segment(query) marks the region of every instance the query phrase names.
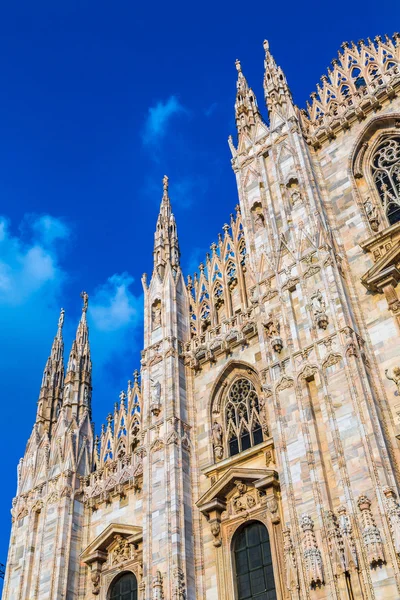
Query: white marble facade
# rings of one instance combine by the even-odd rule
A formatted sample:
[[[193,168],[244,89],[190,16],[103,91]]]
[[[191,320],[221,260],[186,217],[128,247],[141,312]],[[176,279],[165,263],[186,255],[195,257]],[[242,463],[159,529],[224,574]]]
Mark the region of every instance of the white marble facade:
[[[265,41],[265,97],[270,122],[265,123],[239,63],[235,109],[238,141],[229,140],[240,203],[194,276],[183,278],[177,232],[166,176],[154,243],[154,269],[149,281],[143,276],[145,328],[141,365],[96,438],[91,421],[91,363],[87,322],[88,298],[84,292],[82,315],[64,373],[62,330],[63,312],[44,373],[35,425],[18,468],[18,490],[12,506],[12,528],[3,600],[81,600],[118,598],[116,584],[122,574],[133,573],[131,598],[146,600],[310,599],[400,598],[400,569],[399,439],[400,435],[400,36],[344,44],[304,111],[294,105],[287,81]],[[236,547],[255,523],[270,542],[269,592],[244,596]]]

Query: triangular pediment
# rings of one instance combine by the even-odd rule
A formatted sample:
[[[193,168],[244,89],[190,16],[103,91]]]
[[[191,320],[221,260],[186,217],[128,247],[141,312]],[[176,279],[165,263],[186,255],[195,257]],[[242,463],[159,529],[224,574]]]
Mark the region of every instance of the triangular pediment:
[[[260,486],[256,485],[262,483],[262,487],[267,487],[272,485],[278,485],[277,472],[273,469],[261,468],[263,469],[253,469],[237,467],[233,467],[227,470],[196,503],[198,507],[203,513],[207,514],[210,505],[216,502],[224,503],[229,494],[235,486],[235,481],[239,480],[245,482],[255,485],[256,488]]]
[[[98,537],[94,539],[81,554],[81,560],[88,564],[94,560],[98,560],[101,556],[106,554],[107,550],[114,540],[117,535],[129,539],[130,542],[135,543],[139,543],[142,539],[143,535],[143,531],[142,527],[132,525],[124,524],[110,523]]]
[[[361,281],[368,290],[375,292],[382,292],[384,285],[391,284],[396,286],[400,279],[400,244],[396,243],[389,251],[376,261],[374,265],[369,269],[361,279]]]

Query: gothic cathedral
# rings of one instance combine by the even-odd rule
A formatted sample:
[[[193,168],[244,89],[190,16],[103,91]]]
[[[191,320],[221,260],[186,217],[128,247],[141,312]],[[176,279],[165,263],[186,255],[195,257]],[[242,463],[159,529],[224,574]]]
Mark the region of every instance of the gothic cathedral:
[[[351,43],[345,43],[303,111],[294,105],[287,81],[265,41],[264,91],[269,118],[265,123],[238,61],[236,104],[237,143],[228,138],[240,202],[195,274],[185,279],[181,270],[177,228],[171,208],[169,182],[165,176],[154,241],[154,267],[150,280],[143,276],[145,328],[141,364],[96,437],[91,420],[91,361],[87,321],[88,295],[83,293],[83,310],[64,373],[62,314],[44,373],[34,427],[18,469],[18,490],[12,505],[12,528],[3,600],[339,600],[400,599],[400,34]]]

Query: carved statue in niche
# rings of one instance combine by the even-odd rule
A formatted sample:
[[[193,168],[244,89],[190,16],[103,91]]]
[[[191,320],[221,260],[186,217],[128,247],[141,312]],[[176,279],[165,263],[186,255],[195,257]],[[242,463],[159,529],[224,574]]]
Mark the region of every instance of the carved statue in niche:
[[[283,342],[280,336],[280,327],[279,323],[276,318],[273,317],[272,313],[270,313],[267,321],[264,325],[267,335],[270,341],[272,347],[275,352],[280,353],[283,347]]]
[[[154,330],[161,326],[161,301],[158,299],[153,303],[152,308],[152,330]]]
[[[397,387],[398,394],[400,395],[400,367],[396,366],[392,368],[392,373],[390,374],[388,369],[385,370],[385,374],[387,378],[388,379],[394,382]]]
[[[300,202],[302,198],[301,193],[299,189],[299,183],[297,178],[295,177],[291,177],[286,185],[286,187],[290,196],[290,200],[292,205],[293,206],[299,202]]]
[[[312,294],[310,304],[313,315],[318,327],[325,330],[327,327],[329,321],[326,312],[326,304],[324,299],[320,290],[318,290]]]
[[[364,206],[368,220],[371,226],[371,228],[374,232],[378,230],[379,226],[379,221],[378,212],[376,206],[374,206],[370,198],[368,197],[365,202]]]
[[[251,210],[252,215],[253,219],[254,228],[255,232],[259,231],[260,229],[264,228],[265,224],[264,215],[263,216],[262,206],[260,202],[255,202],[252,207]]]
[[[256,214],[255,212],[254,221],[255,231],[257,231],[263,228],[264,226],[264,218],[262,214],[258,212]]]
[[[150,409],[153,415],[158,416],[161,410],[161,385],[159,381],[155,381],[150,378],[151,388],[151,402]]]
[[[217,460],[221,460],[223,456],[223,430],[221,425],[216,420],[212,427],[212,435],[215,457]]]

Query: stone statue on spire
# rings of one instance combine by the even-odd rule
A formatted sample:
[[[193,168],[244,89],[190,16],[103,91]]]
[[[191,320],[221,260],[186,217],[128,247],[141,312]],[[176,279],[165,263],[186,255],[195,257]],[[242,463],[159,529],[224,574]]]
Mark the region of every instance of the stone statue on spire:
[[[169,179],[167,175],[164,175],[163,180],[163,190],[165,196],[168,192]]]
[[[59,331],[60,330],[63,328],[63,327],[65,315],[65,311],[64,308],[61,308],[60,313],[58,324]]]
[[[86,291],[82,291],[81,293],[81,297],[83,300],[82,312],[87,312],[88,306],[88,301],[89,297]]]

